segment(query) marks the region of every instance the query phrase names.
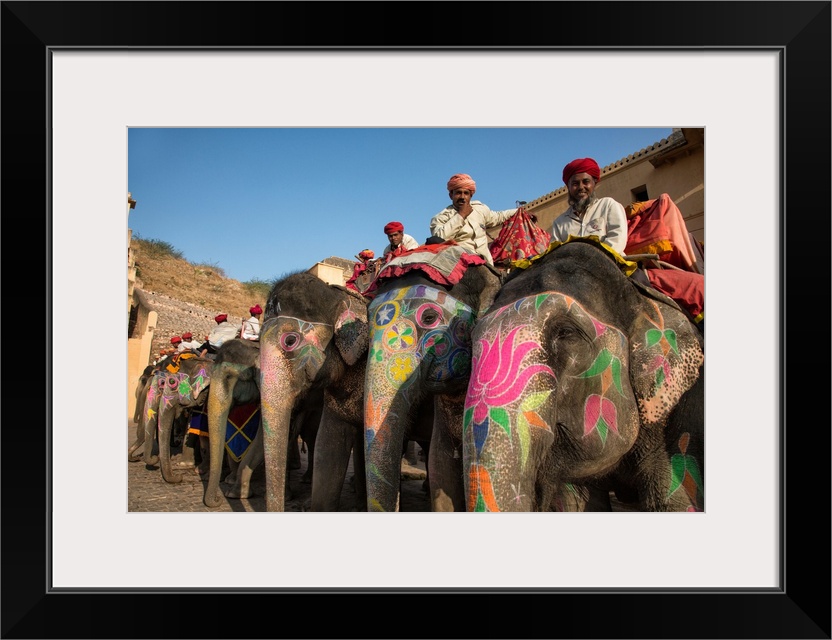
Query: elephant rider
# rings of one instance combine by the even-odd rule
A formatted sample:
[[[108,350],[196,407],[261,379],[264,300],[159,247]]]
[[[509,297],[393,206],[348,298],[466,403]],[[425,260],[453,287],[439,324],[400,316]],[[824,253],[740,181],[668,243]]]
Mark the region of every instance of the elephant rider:
[[[181,353],[184,349],[180,348],[183,341],[181,336],[176,335],[170,338],[170,343],[173,345],[174,353]]]
[[[494,264],[489,248],[490,239],[486,232],[487,228],[499,225],[515,214],[516,208],[497,211],[493,211],[485,204],[472,198],[476,190],[476,184],[469,174],[455,174],[448,181],[447,188],[452,204],[435,215],[430,222],[430,233],[445,240],[453,240],[467,252],[479,255],[485,259],[490,266]]]
[[[259,341],[260,327],[260,322],[259,318],[263,311],[259,304],[257,304],[249,308],[249,312],[251,317],[244,321],[242,325],[241,336],[242,339],[253,341]]]
[[[600,167],[593,158],[578,158],[569,163],[563,168],[562,179],[567,188],[569,208],[554,220],[551,231],[552,240],[564,242],[571,236],[587,236],[594,235],[623,256],[627,242],[628,228],[624,206],[609,196],[600,198],[595,194],[595,188],[600,179]]]
[[[356,282],[362,275],[367,274],[372,276],[378,268],[378,262],[373,260],[375,255],[373,251],[369,249],[364,249],[356,255],[357,262],[354,266],[352,275],[345,284],[345,287],[354,291],[361,293],[359,286]]]
[[[397,221],[391,221],[385,225],[383,230],[388,239],[389,243],[383,250],[383,257],[385,262],[406,251],[417,248],[419,244],[414,237],[408,234],[404,233],[404,227],[402,223]]]
[[[190,332],[186,332],[182,334],[182,341],[177,348],[177,352],[180,353],[187,351],[193,351],[198,352],[201,344],[197,341],[193,341],[193,334]]]
[[[207,337],[206,341],[200,346],[200,356],[212,359],[216,353],[218,348],[226,341],[234,339],[239,335],[240,329],[228,322],[226,313],[219,313],[214,319],[217,324],[211,331]]]

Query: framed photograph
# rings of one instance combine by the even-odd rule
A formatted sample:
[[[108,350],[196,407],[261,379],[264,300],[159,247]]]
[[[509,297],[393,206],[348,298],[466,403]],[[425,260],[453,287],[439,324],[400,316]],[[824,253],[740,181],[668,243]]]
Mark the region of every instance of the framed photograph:
[[[6,638],[191,637],[381,637],[446,635],[441,622],[420,619],[450,595],[471,598],[465,624],[446,630],[453,637],[830,638],[829,494],[830,444],[828,420],[814,427],[808,399],[828,397],[819,387],[817,350],[797,343],[820,319],[828,324],[829,267],[826,249],[808,246],[805,220],[812,219],[812,237],[830,238],[827,196],[830,184],[830,2],[397,3],[406,20],[395,19],[392,3],[266,3],[2,2],[3,171],[7,318],[3,447],[2,637]],[[126,505],[124,295],[128,128],[137,127],[511,127],[692,126],[705,128],[708,337],[706,384],[707,509],[700,514],[399,514],[250,514],[128,513]],[[350,618],[366,611],[381,619],[365,598],[385,594],[396,607],[413,606],[416,628],[399,633]],[[26,377],[39,362],[45,363],[45,394],[10,392],[13,371]],[[46,336],[11,338],[8,307],[23,315],[27,334],[44,308]],[[285,616],[258,613],[261,599],[274,597]],[[219,618],[203,611],[227,611],[232,600],[247,611]],[[218,553],[230,541],[241,542],[232,561]]]

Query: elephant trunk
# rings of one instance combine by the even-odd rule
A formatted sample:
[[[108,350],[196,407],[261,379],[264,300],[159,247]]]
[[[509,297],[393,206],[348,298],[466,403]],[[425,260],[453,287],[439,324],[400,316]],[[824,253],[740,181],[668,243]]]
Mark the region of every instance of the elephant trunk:
[[[153,446],[155,442],[158,428],[158,417],[160,402],[159,376],[155,376],[149,387],[143,408],[142,424],[144,431],[143,441],[144,445],[144,452],[143,456],[146,465],[156,465],[159,461],[158,456],[153,455]]]
[[[165,481],[169,483],[180,483],[182,480],[182,476],[173,472],[171,465],[170,442],[173,423],[178,410],[178,402],[176,397],[164,395],[160,402],[160,407],[158,425],[159,455],[161,471]]]
[[[465,478],[466,509],[470,512],[526,512],[539,510],[537,487],[538,471],[554,440],[554,435],[550,430],[534,427],[524,431],[516,429],[508,431],[498,425],[485,422],[478,423],[465,421],[463,433],[463,466]]]
[[[238,379],[232,370],[225,369],[220,375],[212,376],[207,402],[207,413],[208,417],[210,470],[203,500],[204,504],[211,508],[218,508],[223,501],[219,488],[222,472],[226,434],[226,427],[233,400],[233,393]]]
[[[261,336],[260,373],[261,425],[266,481],[266,509],[270,512],[284,512],[285,506],[288,443],[293,411],[297,398],[297,391],[292,388],[290,368],[280,348],[272,344]]]
[[[401,460],[406,433],[411,421],[411,409],[418,404],[411,401],[415,393],[415,376],[405,379],[406,385],[394,387],[386,374],[387,363],[374,361],[368,363],[365,380],[365,470],[368,511],[398,511],[398,506],[401,472]]]

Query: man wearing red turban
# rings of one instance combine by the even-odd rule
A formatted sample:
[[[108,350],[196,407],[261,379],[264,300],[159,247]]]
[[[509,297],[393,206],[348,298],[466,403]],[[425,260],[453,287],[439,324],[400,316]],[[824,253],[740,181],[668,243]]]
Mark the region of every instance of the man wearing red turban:
[[[626,245],[628,228],[626,214],[623,206],[610,197],[599,198],[595,193],[596,184],[600,181],[601,169],[593,158],[579,158],[567,164],[563,170],[562,179],[567,188],[569,208],[554,220],[552,227],[552,239],[558,241],[566,241],[569,236],[595,236],[623,256]]]
[[[247,319],[242,323],[241,336],[242,339],[253,341],[259,341],[260,325],[259,317],[262,313],[262,309],[258,303],[249,309],[250,315],[251,317]]]
[[[418,247],[419,243],[411,235],[404,233],[404,227],[402,223],[397,221],[393,221],[384,226],[384,233],[387,235],[389,243],[383,250],[383,256],[385,260],[389,260],[398,255],[404,252]]]
[[[461,246],[466,252],[479,255],[490,264],[494,264],[489,248],[490,239],[487,233],[487,229],[501,224],[515,213],[516,209],[493,211],[480,201],[472,200],[473,195],[476,191],[476,184],[469,174],[455,174],[447,181],[447,188],[452,204],[441,211],[432,218],[430,224],[431,234],[445,240],[452,240]]]

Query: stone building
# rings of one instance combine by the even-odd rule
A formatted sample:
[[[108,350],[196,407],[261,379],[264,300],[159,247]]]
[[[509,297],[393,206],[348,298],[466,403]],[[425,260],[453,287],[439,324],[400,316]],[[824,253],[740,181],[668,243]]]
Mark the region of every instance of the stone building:
[[[612,197],[626,207],[633,202],[651,200],[666,192],[681,212],[688,230],[698,240],[704,243],[704,128],[679,128],[673,130],[670,136],[602,168],[600,181],[595,192],[600,197]],[[536,215],[540,227],[549,230],[555,218],[567,209],[567,190],[565,185],[526,203],[528,213]],[[488,233],[496,238],[497,230]],[[559,174],[553,177],[553,181],[561,179]]]

